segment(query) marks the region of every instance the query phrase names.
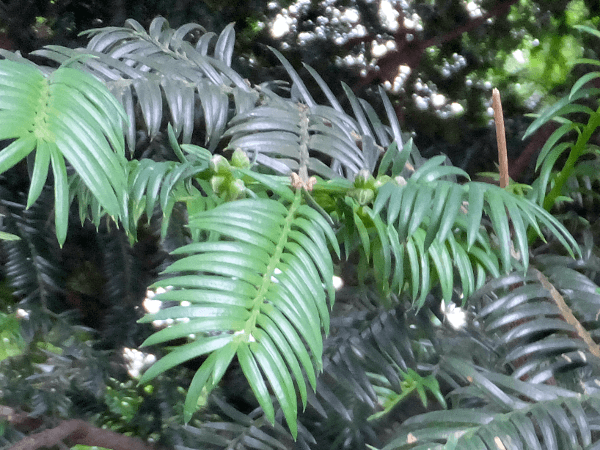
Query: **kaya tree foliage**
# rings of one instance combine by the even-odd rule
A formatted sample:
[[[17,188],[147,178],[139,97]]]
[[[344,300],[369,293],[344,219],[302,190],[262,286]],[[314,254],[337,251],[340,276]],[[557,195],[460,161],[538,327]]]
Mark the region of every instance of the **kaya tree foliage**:
[[[595,130],[598,113],[574,101],[599,94],[583,86],[595,73],[573,87],[572,95],[538,119],[538,124],[558,115],[571,123],[540,156],[543,176],[531,189],[520,184],[504,188],[475,181],[441,155],[426,160],[401,132],[393,106],[381,88],[384,118],[344,84],[346,110],[317,71],[307,67],[316,95],[279,51],[273,51],[290,80],[252,84],[232,68],[235,36],[231,25],[216,36],[191,23],[174,30],[160,17],[146,30],[132,19],[124,26],[90,30],[86,49],[47,46],[34,53],[53,67],[38,65],[6,50],[0,63],[0,138],[8,141],[0,156],[5,230],[21,239],[4,243],[4,265],[8,286],[20,302],[3,296],[2,335],[8,340],[0,370],[1,445],[8,447],[41,427],[61,429],[60,420],[76,417],[171,448],[419,448],[591,448],[599,442],[597,314],[600,297],[595,277],[594,231],[582,217],[577,222],[581,244],[543,207],[546,185],[557,185],[571,165],[554,174],[555,162],[568,147],[578,162],[597,151],[586,142],[569,146],[570,132],[587,126],[567,116],[586,112]],[[137,347],[158,357],[136,383],[119,371],[122,347]],[[457,331],[448,325],[440,312],[440,303],[465,307],[467,323]],[[141,317],[140,304],[146,287],[156,291],[163,309]],[[78,235],[94,255],[76,258],[68,253]],[[37,427],[13,423],[6,409],[22,411]],[[580,181],[593,186],[598,175],[580,170]],[[573,189],[559,194],[592,197],[594,192]],[[336,293],[332,279],[340,273],[346,285]],[[139,245],[149,242],[157,247],[143,253]],[[87,327],[68,311],[77,308]],[[76,442],[76,433],[64,434],[65,442]],[[546,244],[531,246],[537,236]]]

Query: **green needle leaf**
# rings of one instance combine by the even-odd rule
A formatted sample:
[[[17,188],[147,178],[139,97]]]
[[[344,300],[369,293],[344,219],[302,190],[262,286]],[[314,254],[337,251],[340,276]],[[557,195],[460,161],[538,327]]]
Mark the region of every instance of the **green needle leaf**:
[[[69,191],[66,167],[64,159],[60,154],[57,148],[53,146],[49,146],[48,150],[50,154],[52,165],[55,184],[55,225],[58,242],[62,246],[66,239],[69,219]]]
[[[17,139],[1,151],[0,152],[0,173],[3,173],[25,158],[34,150],[37,140],[33,134],[29,134],[21,138]]]

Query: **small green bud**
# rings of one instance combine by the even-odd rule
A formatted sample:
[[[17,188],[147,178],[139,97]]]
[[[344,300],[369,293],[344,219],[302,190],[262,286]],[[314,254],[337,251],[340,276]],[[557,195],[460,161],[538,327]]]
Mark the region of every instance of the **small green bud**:
[[[367,182],[369,178],[371,175],[368,170],[364,169],[362,169],[356,174],[354,182],[355,187],[359,188],[364,186]]]
[[[214,155],[210,161],[210,169],[214,172],[223,175],[231,172],[231,167],[229,163],[223,156],[219,155]]]
[[[227,178],[223,176],[219,176],[215,175],[216,176],[212,176],[210,180],[211,186],[213,190],[216,194],[219,194],[226,188]]]
[[[246,190],[245,184],[241,179],[237,179],[229,183],[226,198],[226,200],[233,200],[238,199],[245,196],[245,188]]]
[[[367,205],[368,204],[372,202],[375,196],[374,190],[370,189],[358,189],[357,192],[356,199],[361,206]]]
[[[233,154],[231,160],[231,164],[235,167],[245,169],[250,167],[250,161],[248,156],[245,152],[240,149],[236,149]]]
[[[374,188],[375,180],[369,171],[364,168],[357,173],[355,177],[354,184],[355,188],[362,189],[367,188],[371,189]]]
[[[347,195],[354,199],[362,206],[372,203],[375,197],[375,193],[373,189],[364,189],[356,188],[348,191]]]

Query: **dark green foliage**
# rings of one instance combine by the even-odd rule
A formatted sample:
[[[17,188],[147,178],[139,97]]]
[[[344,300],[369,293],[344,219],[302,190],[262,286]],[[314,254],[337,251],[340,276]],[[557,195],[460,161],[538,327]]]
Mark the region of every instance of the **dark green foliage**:
[[[565,316],[537,275],[532,272],[526,277],[515,273],[491,282],[469,300],[473,308],[475,329],[467,330],[476,344],[468,357],[464,347],[457,349],[454,345],[461,340],[459,336],[449,337],[438,349],[443,355],[437,365],[442,379],[448,380],[455,387],[448,394],[452,408],[447,411],[432,412],[408,419],[402,426],[397,436],[385,449],[432,448],[477,448],[492,445],[497,435],[507,448],[577,448],[589,445],[598,439],[593,425],[600,417],[597,380],[599,371],[597,351],[587,346],[578,330],[561,318]],[[565,299],[582,325],[593,332],[597,326],[590,314],[600,300],[598,287],[583,275],[565,268],[562,264],[547,266],[544,271],[557,289],[565,294]],[[419,443],[422,447],[413,447],[411,443]]]
[[[53,227],[47,223],[52,219],[51,203],[52,193],[50,189],[43,189],[41,200],[28,209],[25,208],[25,198],[17,198],[12,201],[4,200],[3,204],[8,214],[3,218],[5,230],[19,237],[17,241],[6,241],[2,243],[5,251],[5,270],[14,291],[14,295],[22,299],[23,306],[49,312],[58,312],[64,309],[64,300],[63,296],[66,280],[66,275],[62,269],[60,252]],[[45,327],[32,326],[32,330],[26,333],[31,340],[34,332],[44,332]],[[32,317],[33,321],[38,318]]]

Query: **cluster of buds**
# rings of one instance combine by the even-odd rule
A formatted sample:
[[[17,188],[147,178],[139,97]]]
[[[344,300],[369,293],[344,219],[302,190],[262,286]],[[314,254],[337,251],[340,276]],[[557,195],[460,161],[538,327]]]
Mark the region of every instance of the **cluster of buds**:
[[[385,175],[375,178],[368,170],[364,169],[357,172],[354,182],[354,188],[349,191],[348,195],[353,198],[362,206],[364,206],[372,203],[375,197],[375,195],[378,189],[390,180],[389,176]]]
[[[211,186],[214,192],[226,201],[235,200],[244,197],[246,188],[243,180],[236,178],[233,172],[234,169],[239,168],[245,169],[250,167],[250,161],[246,153],[240,149],[236,149],[233,154],[230,163],[227,159],[220,155],[213,156],[210,161],[210,168],[213,174],[210,180]]]

